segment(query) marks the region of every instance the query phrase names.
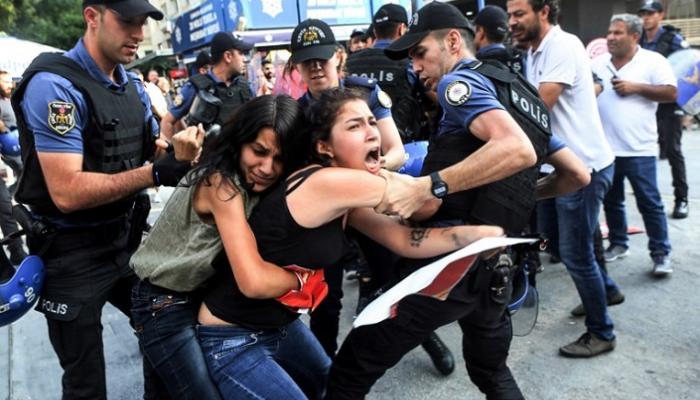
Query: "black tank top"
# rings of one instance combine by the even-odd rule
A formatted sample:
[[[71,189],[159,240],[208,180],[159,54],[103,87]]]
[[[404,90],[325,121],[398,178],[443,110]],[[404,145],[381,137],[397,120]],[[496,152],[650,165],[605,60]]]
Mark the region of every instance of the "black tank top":
[[[336,264],[344,253],[345,239],[341,217],[315,228],[305,228],[295,222],[287,206],[286,196],[299,187],[308,177],[323,167],[312,167],[294,175],[287,180],[286,185],[279,185],[258,204],[250,218],[249,223],[255,235],[259,252],[266,261],[282,266],[294,264],[311,269],[318,269]],[[204,301],[213,315],[225,321],[253,329],[272,329],[288,324],[299,316],[274,299],[253,299],[245,297],[237,286],[225,252],[223,250],[212,263],[217,271],[210,281]]]

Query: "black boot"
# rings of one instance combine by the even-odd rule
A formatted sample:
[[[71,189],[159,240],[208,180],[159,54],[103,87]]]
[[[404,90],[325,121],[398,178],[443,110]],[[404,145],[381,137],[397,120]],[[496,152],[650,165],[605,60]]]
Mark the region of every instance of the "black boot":
[[[432,332],[426,340],[421,344],[430,357],[435,367],[442,375],[446,376],[450,374],[454,371],[455,367],[454,357],[449,349],[436,333]]]

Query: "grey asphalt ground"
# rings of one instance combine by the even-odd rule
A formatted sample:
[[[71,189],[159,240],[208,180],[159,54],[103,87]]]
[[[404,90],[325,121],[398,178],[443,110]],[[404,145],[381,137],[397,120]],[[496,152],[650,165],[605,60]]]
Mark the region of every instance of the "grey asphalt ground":
[[[544,270],[538,277],[540,308],[538,323],[530,336],[513,338],[509,364],[527,399],[700,399],[700,314],[698,310],[700,274],[696,260],[700,259],[700,170],[700,130],[685,133],[683,147],[686,158],[691,195],[690,218],[683,220],[668,219],[674,269],[673,277],[658,280],[650,276],[651,262],[647,254],[645,234],[631,236],[631,254],[626,258],[609,264],[608,270],[626,295],[626,302],[610,309],[617,335],[617,350],[593,359],[577,360],[562,358],[557,353],[558,347],[576,339],[585,329],[583,319],[570,317],[569,310],[579,303],[577,293],[563,265],[548,263],[549,256],[543,255]],[[11,326],[0,328],[0,400],[59,399],[61,370],[49,343],[43,316],[33,311]],[[448,377],[439,376],[427,356],[420,348],[408,354],[375,385],[368,399],[479,399],[483,397],[468,379],[461,354],[461,335],[456,323],[440,328],[439,333],[455,354],[457,361],[457,370]],[[109,399],[129,400],[142,398],[141,366],[135,338],[125,318],[114,308],[106,307],[103,318]],[[346,280],[341,332],[342,336],[349,330],[356,301],[357,284]],[[674,204],[668,162],[658,161],[659,185],[668,213]],[[643,226],[631,192],[627,190],[629,225]],[[154,204],[156,215],[161,204]]]

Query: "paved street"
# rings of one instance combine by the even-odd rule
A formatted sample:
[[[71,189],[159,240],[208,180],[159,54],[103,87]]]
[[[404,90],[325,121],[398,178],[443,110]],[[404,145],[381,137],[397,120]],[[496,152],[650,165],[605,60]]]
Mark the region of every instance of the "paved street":
[[[537,277],[541,300],[538,324],[529,336],[514,339],[509,363],[526,397],[535,399],[700,399],[700,314],[698,310],[700,274],[696,260],[700,259],[700,162],[700,131],[694,130],[684,136],[684,152],[687,158],[691,199],[690,218],[683,220],[668,220],[673,248],[672,259],[675,270],[671,278],[658,280],[650,277],[651,262],[647,254],[645,234],[632,236],[630,256],[609,264],[608,269],[626,296],[626,302],[609,310],[617,328],[617,348],[614,352],[589,360],[570,360],[557,355],[558,347],[576,339],[585,329],[583,319],[570,317],[569,310],[578,304],[578,296],[562,264],[547,264],[548,256],[543,256],[545,270]],[[49,343],[43,316],[33,311],[12,326],[0,328],[0,400],[60,399],[60,368]],[[449,377],[439,376],[422,350],[418,348],[409,354],[377,384],[368,399],[479,399],[483,397],[467,378],[461,354],[461,338],[456,323],[442,328],[439,332],[458,358],[456,371]],[[103,316],[109,399],[133,400],[141,397],[140,358],[135,339],[124,317],[112,308],[106,308]],[[356,282],[345,282],[346,297],[341,332],[348,332],[356,299]],[[659,182],[668,213],[673,203],[668,163],[659,160]],[[632,196],[628,189],[628,214],[631,226],[643,226]]]

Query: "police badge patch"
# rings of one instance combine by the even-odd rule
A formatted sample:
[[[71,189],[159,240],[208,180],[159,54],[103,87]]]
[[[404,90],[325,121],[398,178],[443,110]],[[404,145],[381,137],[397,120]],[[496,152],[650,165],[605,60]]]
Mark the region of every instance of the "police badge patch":
[[[48,118],[48,126],[60,135],[63,135],[74,127],[75,127],[75,104],[59,101],[55,101],[48,104],[49,111]]]
[[[388,109],[392,107],[392,101],[389,95],[385,92],[381,90],[379,90],[378,95],[378,100],[379,102],[383,107]]]
[[[471,95],[472,89],[468,82],[457,80],[450,83],[447,87],[445,91],[445,97],[448,103],[453,106],[459,106],[467,102]]]
[[[174,106],[179,107],[184,101],[184,97],[178,94],[175,98],[173,102]]]

